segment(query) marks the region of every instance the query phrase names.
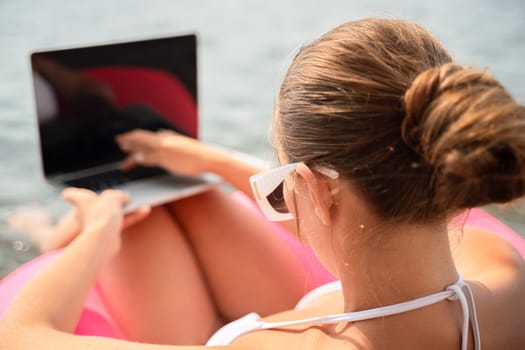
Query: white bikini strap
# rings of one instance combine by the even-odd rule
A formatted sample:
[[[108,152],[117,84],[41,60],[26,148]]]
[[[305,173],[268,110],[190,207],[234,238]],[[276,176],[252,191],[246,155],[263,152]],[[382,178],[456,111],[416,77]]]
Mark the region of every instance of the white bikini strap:
[[[460,274],[458,280],[454,285],[447,287],[447,290],[453,291],[454,295],[448,299],[455,300],[459,299],[461,306],[463,315],[462,338],[461,350],[466,350],[468,345],[469,328],[470,314],[472,317],[472,327],[474,339],[474,350],[480,350],[480,336],[473,295],[469,285],[465,283]],[[470,300],[470,304],[463,290],[464,288],[467,292],[468,297]]]
[[[259,329],[265,329],[276,328],[299,325],[322,324],[332,324],[346,322],[352,322],[359,321],[398,314],[425,307],[453,297],[455,292],[451,290],[440,292],[410,301],[392,305],[366,310],[348,313],[344,313],[326,316],[316,317],[293,321],[271,322],[261,322]]]
[[[481,348],[481,344],[479,327],[477,317],[476,306],[475,308],[474,297],[472,291],[469,285],[465,284],[466,289],[467,291],[468,299],[470,300],[469,304],[471,317],[471,322],[473,331],[474,341],[475,350],[480,350]]]
[[[257,330],[277,328],[300,325],[334,324],[338,323],[359,321],[398,314],[425,307],[442,301],[447,299],[452,300],[459,300],[463,311],[462,343],[461,350],[467,350],[469,318],[469,310],[472,317],[472,324],[475,350],[480,350],[480,339],[475,307],[472,292],[469,287],[459,275],[458,281],[452,285],[448,286],[446,290],[410,301],[382,307],[361,311],[324,316],[291,321],[273,322],[264,322],[258,314],[252,313],[222,328],[228,328],[228,341],[230,342],[243,334],[249,333]],[[466,289],[470,304],[467,300],[462,288]],[[242,322],[246,318],[246,325]],[[239,330],[238,327],[247,328]]]

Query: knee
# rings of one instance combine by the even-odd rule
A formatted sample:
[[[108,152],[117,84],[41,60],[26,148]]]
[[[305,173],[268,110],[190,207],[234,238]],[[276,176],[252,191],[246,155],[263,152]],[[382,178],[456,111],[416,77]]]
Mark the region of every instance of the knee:
[[[143,241],[147,240],[151,240],[151,237],[166,234],[167,228],[173,226],[173,218],[170,212],[166,206],[156,206],[151,208],[151,211],[147,217],[140,221],[125,229],[122,236],[122,244],[143,244]]]
[[[213,188],[208,190],[189,197],[183,198],[168,204],[167,207],[171,210],[177,212],[182,211],[197,211],[202,213],[204,209],[205,211],[214,209],[212,208],[217,208],[225,204],[228,200],[229,195],[220,189],[218,188]]]

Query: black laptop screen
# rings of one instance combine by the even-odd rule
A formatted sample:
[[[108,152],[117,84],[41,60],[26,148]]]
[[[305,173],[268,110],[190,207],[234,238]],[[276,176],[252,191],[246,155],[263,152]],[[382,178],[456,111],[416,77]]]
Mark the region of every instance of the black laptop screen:
[[[73,172],[120,161],[125,157],[114,141],[115,135],[138,128],[152,130],[171,129],[196,138],[198,133],[197,112],[197,59],[195,34],[176,37],[34,53],[31,58],[40,141],[40,146],[44,171],[47,176]]]

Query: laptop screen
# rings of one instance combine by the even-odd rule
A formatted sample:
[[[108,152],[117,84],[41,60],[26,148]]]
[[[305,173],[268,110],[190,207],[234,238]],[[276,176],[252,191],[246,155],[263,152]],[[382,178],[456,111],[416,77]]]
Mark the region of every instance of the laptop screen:
[[[56,175],[79,171],[120,161],[125,156],[114,141],[116,135],[135,129],[157,130],[162,129],[171,129],[195,138],[198,136],[197,109],[197,59],[195,34],[173,37],[71,49],[32,53],[31,59],[42,161],[45,175]]]

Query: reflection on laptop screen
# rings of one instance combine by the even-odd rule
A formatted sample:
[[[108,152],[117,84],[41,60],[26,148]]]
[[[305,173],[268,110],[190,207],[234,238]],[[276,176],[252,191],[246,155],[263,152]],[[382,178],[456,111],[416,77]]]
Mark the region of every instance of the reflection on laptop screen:
[[[197,138],[197,74],[196,41],[195,34],[175,37],[81,48],[33,53],[31,57],[43,166],[46,175],[63,174],[120,161],[125,157],[114,141],[115,135],[138,128],[152,130],[171,129],[192,137]]]

